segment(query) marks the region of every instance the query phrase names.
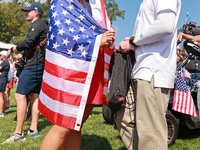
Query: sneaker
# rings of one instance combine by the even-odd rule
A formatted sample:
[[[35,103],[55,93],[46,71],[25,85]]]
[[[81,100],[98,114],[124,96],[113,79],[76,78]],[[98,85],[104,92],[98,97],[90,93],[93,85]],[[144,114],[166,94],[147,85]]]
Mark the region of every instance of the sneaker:
[[[26,139],[23,133],[21,134],[23,135],[20,135],[14,132],[7,140],[2,143],[2,144],[7,143],[13,143],[19,141],[25,141]]]
[[[0,114],[0,117],[4,117],[6,115],[5,111],[4,113]]]
[[[34,137],[38,137],[39,135],[38,130],[36,130],[33,132],[29,131],[31,130],[29,129],[23,133],[26,135],[28,135]]]
[[[11,106],[6,106],[5,110],[11,109]]]

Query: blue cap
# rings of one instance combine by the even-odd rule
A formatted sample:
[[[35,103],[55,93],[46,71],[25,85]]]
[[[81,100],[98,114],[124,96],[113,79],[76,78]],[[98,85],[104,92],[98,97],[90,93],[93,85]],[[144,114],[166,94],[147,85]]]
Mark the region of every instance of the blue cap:
[[[34,3],[32,4],[30,4],[27,8],[23,8],[20,10],[24,11],[31,10],[36,10],[42,14],[43,14],[43,9],[40,4]]]

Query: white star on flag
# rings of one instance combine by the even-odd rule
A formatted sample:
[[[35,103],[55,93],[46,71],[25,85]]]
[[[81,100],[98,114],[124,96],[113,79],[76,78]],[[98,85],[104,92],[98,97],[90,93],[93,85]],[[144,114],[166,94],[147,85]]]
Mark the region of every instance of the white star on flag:
[[[60,45],[57,44],[57,41],[54,45],[53,43],[53,48],[58,49],[56,48]]]
[[[70,14],[66,11],[68,10],[63,10],[62,13],[63,14],[66,16],[66,14]]]
[[[50,38],[52,41],[54,37],[55,37],[53,33],[52,33],[50,37]]]
[[[68,53],[71,57],[73,53],[74,53],[72,49],[73,48],[69,49],[68,48],[68,52],[67,55]]]
[[[75,36],[73,36],[73,40],[79,41],[77,40],[81,38],[77,35]]]
[[[94,30],[95,30],[95,26],[93,24],[90,28]]]
[[[82,33],[87,29],[84,29],[84,25],[83,27],[78,27],[81,29],[79,30],[83,32]]]
[[[61,24],[60,20],[56,20],[58,21],[55,21],[55,25],[59,26]]]
[[[86,48],[82,46],[84,45],[82,44],[77,46],[80,47],[77,49],[81,51]]]
[[[54,12],[52,16],[55,18],[58,14],[56,13],[58,12]]]
[[[69,5],[69,7],[66,7],[71,11],[73,9],[74,9],[72,5]]]
[[[83,17],[85,16],[81,15],[77,18],[80,18],[82,20],[85,18]]]
[[[54,3],[53,6],[52,4],[50,9],[53,10],[55,7]]]
[[[80,57],[82,57],[82,56],[86,58],[86,55],[89,54],[85,51],[82,52]]]
[[[65,22],[66,23],[69,25],[71,23],[73,23],[69,20],[71,19],[66,19]]]
[[[58,31],[58,34],[64,35],[62,34],[66,32],[62,29],[58,29],[59,33]]]
[[[65,44],[67,46],[68,43],[70,43],[68,40],[68,38],[64,39],[63,38],[63,43],[61,44]]]
[[[69,31],[73,33],[75,31],[74,28],[69,28],[68,32]]]

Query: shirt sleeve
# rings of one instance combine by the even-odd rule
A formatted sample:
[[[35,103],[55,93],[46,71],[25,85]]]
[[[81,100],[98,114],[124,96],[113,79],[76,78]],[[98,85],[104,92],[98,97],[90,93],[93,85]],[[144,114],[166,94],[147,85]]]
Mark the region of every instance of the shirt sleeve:
[[[150,44],[156,42],[160,40],[166,36],[170,35],[173,31],[175,26],[175,17],[176,17],[173,11],[166,10],[156,16],[158,17],[157,18],[153,24],[145,31],[139,36],[141,37],[135,37],[135,41],[134,39],[135,44],[139,46],[141,45]]]
[[[34,47],[40,43],[38,42],[37,42],[39,38],[40,34],[41,27],[39,23],[37,22],[36,22],[32,24],[27,35],[25,40],[17,45],[17,50],[20,51],[28,50]]]
[[[177,11],[176,12],[177,8],[177,0],[153,0],[153,2],[155,6],[156,10],[156,14],[157,14],[162,11],[166,10],[170,10],[174,12],[176,15]]]

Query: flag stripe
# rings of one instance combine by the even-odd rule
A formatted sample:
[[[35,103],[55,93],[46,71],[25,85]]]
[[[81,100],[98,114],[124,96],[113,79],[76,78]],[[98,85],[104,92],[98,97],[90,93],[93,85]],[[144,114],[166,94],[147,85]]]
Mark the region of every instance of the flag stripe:
[[[87,73],[74,70],[70,69],[66,69],[64,68],[49,62],[46,59],[45,64],[45,71],[52,75],[65,80],[73,81],[79,83],[85,83],[86,78],[87,74]]]
[[[72,128],[74,127],[76,122],[76,118],[63,115],[59,113],[57,113],[51,110],[47,107],[40,101],[38,102],[38,107],[41,111],[43,109],[46,111],[42,111],[43,115],[51,122],[52,122],[57,125],[70,128],[74,129]]]
[[[75,82],[62,79],[61,79],[57,77],[53,76],[45,71],[44,70],[43,81],[49,84],[49,86],[56,88],[58,90],[60,90],[74,94],[81,95],[83,92],[84,88],[84,84],[79,83]]]
[[[47,95],[52,99],[56,101],[61,101],[59,102],[64,103],[66,104],[78,106],[80,105],[81,97],[80,95],[75,95],[68,92],[63,91],[61,90],[57,90],[57,89],[50,86],[45,82],[43,81],[42,85],[43,83],[43,88],[42,90],[43,94]],[[55,94],[52,94],[53,93]]]
[[[79,109],[79,107],[77,106],[66,104],[59,101],[54,101],[56,100],[52,99],[45,94],[44,95],[43,91],[40,92],[40,96],[39,98],[44,100],[40,101],[49,109],[54,112],[58,113],[62,115],[76,118],[77,117],[76,114],[78,113]],[[69,110],[71,111],[68,111]]]
[[[53,52],[47,49],[46,50],[46,55],[45,59],[49,62],[57,65],[66,69],[70,69],[73,70],[87,73],[87,71],[90,65],[90,62],[84,61],[85,60],[74,59],[68,58],[58,53]],[[76,65],[78,64],[83,64],[81,65]]]

